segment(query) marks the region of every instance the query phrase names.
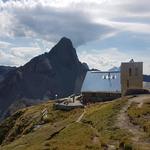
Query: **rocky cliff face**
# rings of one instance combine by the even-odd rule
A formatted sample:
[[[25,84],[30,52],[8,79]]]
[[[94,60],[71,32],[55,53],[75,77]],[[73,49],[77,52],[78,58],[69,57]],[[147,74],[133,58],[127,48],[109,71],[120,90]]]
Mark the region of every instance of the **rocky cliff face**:
[[[30,104],[49,99],[55,99],[56,93],[58,97],[65,97],[70,95],[74,93],[79,93],[86,73],[88,69],[85,64],[82,64],[79,60],[77,56],[76,51],[73,46],[71,41],[66,38],[62,38],[57,45],[52,48],[49,53],[43,54],[34,58],[29,62],[23,66],[16,69],[10,72],[5,79],[0,85],[0,111],[1,109],[0,117],[5,111],[5,115],[9,115],[9,109],[15,103],[19,104],[18,101],[25,101],[26,104],[30,103]]]
[[[0,82],[2,82],[5,78],[7,75],[7,73],[15,69],[15,67],[4,66],[0,66]]]

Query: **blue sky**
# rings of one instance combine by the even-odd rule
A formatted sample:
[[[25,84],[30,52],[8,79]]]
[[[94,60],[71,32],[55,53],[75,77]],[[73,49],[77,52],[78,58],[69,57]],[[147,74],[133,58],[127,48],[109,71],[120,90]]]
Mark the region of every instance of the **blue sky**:
[[[83,0],[0,0],[0,61],[0,65],[4,65],[19,66],[24,64],[35,56],[48,51],[59,41],[61,37],[65,36],[71,39],[77,51],[79,58],[82,62],[87,62],[90,68],[97,68],[101,70],[107,70],[115,66],[120,66],[121,61],[128,61],[133,58],[136,61],[144,61],[144,74],[150,74],[150,62],[149,58],[150,54],[150,0]]]

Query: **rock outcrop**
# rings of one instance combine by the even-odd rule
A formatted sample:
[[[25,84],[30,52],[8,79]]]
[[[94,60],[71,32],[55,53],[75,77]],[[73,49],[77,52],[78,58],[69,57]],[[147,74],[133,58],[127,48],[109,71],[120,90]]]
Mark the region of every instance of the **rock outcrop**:
[[[7,116],[9,115],[9,108],[17,102],[18,107],[18,101],[25,101],[26,104],[31,104],[40,102],[44,100],[51,99],[55,99],[57,94],[57,98],[65,97],[70,95],[74,93],[79,93],[86,73],[88,69],[87,65],[81,63],[78,58],[76,51],[72,44],[70,40],[66,38],[62,38],[49,52],[36,57],[23,66],[19,67],[8,73],[5,79],[0,85],[0,116],[4,115]]]

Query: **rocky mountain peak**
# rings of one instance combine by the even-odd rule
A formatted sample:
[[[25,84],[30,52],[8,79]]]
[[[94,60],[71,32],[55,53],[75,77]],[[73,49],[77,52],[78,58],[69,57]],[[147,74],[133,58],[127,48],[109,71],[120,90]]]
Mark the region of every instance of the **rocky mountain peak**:
[[[62,44],[65,46],[65,45],[69,47],[73,47],[72,42],[71,40],[65,37],[63,37],[63,39],[62,37],[58,43],[59,44],[57,45]]]
[[[70,39],[69,39],[65,37],[61,38],[59,42],[54,46],[50,52],[51,53],[56,51],[56,49],[59,49],[57,51],[61,51],[65,52],[66,50],[66,52],[72,49],[74,49],[73,45]],[[62,48],[63,46],[63,50]]]
[[[63,37],[50,51],[49,53],[45,53],[34,58],[22,67],[17,68],[12,72],[9,73],[5,79],[1,82],[0,87],[0,116],[7,116],[4,114],[10,114],[10,107],[15,104],[17,100],[22,101],[26,101],[26,104],[35,103],[46,100],[51,99],[55,99],[55,95],[57,94],[59,98],[66,97],[72,94],[76,94],[80,93],[81,86],[88,68],[85,64],[82,64],[79,60],[77,56],[76,51],[70,39]]]
[[[71,40],[65,37],[64,37],[50,50],[49,55],[51,60],[55,60],[54,59],[58,62],[62,63],[66,62],[64,63],[74,63],[79,61],[78,56],[77,56],[75,48],[74,48],[72,43]]]

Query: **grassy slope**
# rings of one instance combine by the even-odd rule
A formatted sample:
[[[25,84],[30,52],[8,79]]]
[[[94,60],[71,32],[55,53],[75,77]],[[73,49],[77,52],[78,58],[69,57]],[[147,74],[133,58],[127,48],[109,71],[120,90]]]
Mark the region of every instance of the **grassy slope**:
[[[94,111],[94,106],[90,106],[93,107],[93,108],[88,108],[87,113],[85,116],[85,119],[84,117],[83,122],[89,124],[94,128],[96,128],[98,133],[99,133],[99,137],[101,142],[101,146],[104,148],[105,147],[112,146],[118,148],[120,143],[125,142],[129,139],[130,135],[127,131],[123,130],[120,129],[116,127],[115,123],[117,118],[117,114],[118,114],[120,110],[127,101],[127,99],[120,99],[115,101],[114,101],[107,104],[100,105],[98,109],[98,106],[96,110],[95,109]]]
[[[144,133],[146,134],[142,135],[141,140],[145,142],[146,143],[140,143],[140,142],[134,145],[135,149],[142,150],[149,150],[150,148],[150,97],[148,100],[147,98],[141,106],[138,105],[140,104],[135,102],[133,103],[132,103],[127,112],[128,115],[131,123],[135,125],[135,127],[137,127]]]
[[[14,116],[16,116],[16,114],[9,118],[0,125],[0,132],[1,136],[4,132],[6,136],[5,139],[7,140],[4,140],[2,145],[5,145],[2,147],[0,147],[0,149],[15,150],[30,150],[34,150],[43,149],[43,145],[44,143],[51,135],[60,130],[66,126],[66,124],[69,124],[77,119],[82,112],[84,110],[79,109],[68,112],[59,111],[57,110],[53,110],[51,102],[31,107],[18,111],[23,111],[22,115],[18,115],[18,118],[14,120]],[[48,118],[44,118],[43,119],[41,111],[45,108],[47,108],[48,112]],[[10,141],[14,141],[12,142],[10,144]],[[6,130],[7,131],[9,132],[7,134]],[[39,128],[36,127],[38,126]]]
[[[126,143],[125,147],[131,147],[129,144],[131,143],[130,139],[132,135],[127,132],[127,131],[117,128],[115,124],[116,119],[120,109],[124,106],[128,99],[119,99],[112,102],[106,103],[100,103],[91,105],[85,108],[85,115],[79,123],[76,122],[77,118],[82,114],[83,110],[79,109],[68,112],[56,111],[52,109],[52,103],[48,103],[41,105],[35,106],[24,110],[25,112],[19,117],[20,119],[15,122],[15,124],[19,124],[16,122],[21,122],[20,120],[27,117],[28,122],[33,121],[35,125],[43,121],[41,119],[38,114],[42,109],[46,107],[49,111],[48,116],[49,119],[46,120],[48,123],[41,125],[41,127],[35,131],[34,131],[32,127],[29,129],[33,132],[28,133],[24,132],[19,133],[19,135],[16,140],[6,145],[3,145],[0,149],[5,150],[46,150],[86,150],[97,150],[104,149],[108,147],[118,148],[121,143]],[[28,127],[33,125],[28,125],[27,129]],[[37,116],[39,117],[32,117]]]
[[[150,99],[146,99],[144,103],[139,108],[138,103],[133,103],[129,109],[128,110],[128,114],[132,123],[136,125],[139,125],[140,127],[141,128],[146,132],[149,137],[150,137]]]

